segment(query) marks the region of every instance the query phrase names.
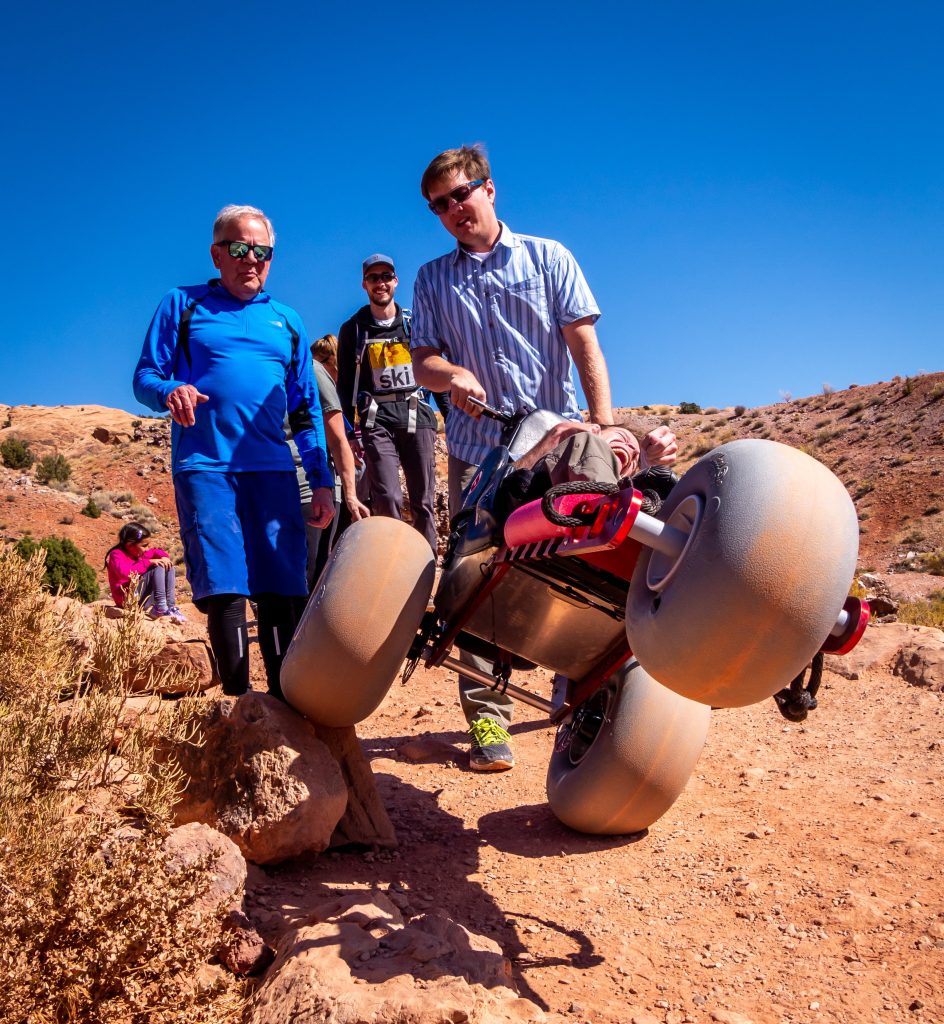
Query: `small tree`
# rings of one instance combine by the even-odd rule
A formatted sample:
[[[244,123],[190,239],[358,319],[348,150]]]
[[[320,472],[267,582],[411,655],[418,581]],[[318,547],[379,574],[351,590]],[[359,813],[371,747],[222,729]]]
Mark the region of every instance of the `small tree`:
[[[700,405],[694,402],[682,401],[679,406],[679,414],[698,414],[702,412]]]
[[[9,436],[0,443],[0,455],[5,466],[14,469],[27,469],[34,463],[34,457],[27,441],[14,436]]]
[[[64,483],[70,478],[72,471],[71,466],[65,456],[58,454],[44,456],[38,464],[35,473],[37,481],[44,484],[54,481]]]
[[[102,513],[100,508],[90,496],[89,497],[87,503],[81,510],[81,514],[90,518],[99,518]]]
[[[38,541],[27,535],[16,544],[15,551],[27,561],[40,547],[46,550],[45,570],[43,580],[44,589],[55,592],[74,589],[76,595],[85,603],[97,600],[99,596],[99,588],[95,572],[77,546],[70,539],[51,536]]]

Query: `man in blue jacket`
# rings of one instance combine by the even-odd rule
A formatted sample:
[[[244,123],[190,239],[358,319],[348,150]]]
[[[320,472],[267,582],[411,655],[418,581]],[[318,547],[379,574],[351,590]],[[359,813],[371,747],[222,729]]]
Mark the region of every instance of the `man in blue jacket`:
[[[226,206],[215,219],[210,256],[220,275],[204,285],[177,287],[164,296],[149,327],[134,377],[134,397],[155,411],[169,410],[172,418],[172,467],[179,524],[194,602],[208,617],[208,631],[225,694],[242,694],[250,686],[245,598],[251,597],[258,605],[258,635],[270,692],[280,697],[280,665],[306,601],[306,539],[293,460],[282,429],[286,411],[312,491],[311,525],[325,527],[333,516],[333,478],[327,462],[320,404],[309,357],[309,340],[297,311],[272,299],[264,287],[270,268],[275,238],[271,223],[262,211],[250,206]]]

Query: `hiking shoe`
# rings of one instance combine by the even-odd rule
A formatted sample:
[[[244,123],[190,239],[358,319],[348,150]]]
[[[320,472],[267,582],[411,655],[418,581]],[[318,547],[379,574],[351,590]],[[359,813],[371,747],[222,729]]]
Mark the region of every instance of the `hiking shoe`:
[[[489,718],[479,718],[472,723],[469,732],[473,738],[470,754],[470,768],[479,771],[501,771],[514,767],[514,757],[510,744],[510,734],[495,721]]]
[[[169,607],[167,614],[171,622],[178,624],[183,624],[187,622],[186,618],[177,606]]]

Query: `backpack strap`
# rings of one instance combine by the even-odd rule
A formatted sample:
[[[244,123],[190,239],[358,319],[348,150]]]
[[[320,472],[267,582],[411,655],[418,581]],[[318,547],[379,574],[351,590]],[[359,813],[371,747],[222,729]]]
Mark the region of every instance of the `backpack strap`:
[[[192,367],[192,362],[189,343],[189,334],[190,324],[194,309],[200,304],[200,299],[192,299],[181,313],[178,329],[178,351],[182,353],[186,361],[188,368]]]
[[[195,308],[200,305],[205,295],[190,301],[181,314],[178,326],[178,350],[182,352],[188,368],[192,367],[192,361],[189,342],[190,325]],[[296,363],[300,337],[298,332],[291,324],[287,318],[283,317],[285,325],[291,336],[292,341],[291,362]],[[211,288],[215,287],[215,281],[208,282]]]

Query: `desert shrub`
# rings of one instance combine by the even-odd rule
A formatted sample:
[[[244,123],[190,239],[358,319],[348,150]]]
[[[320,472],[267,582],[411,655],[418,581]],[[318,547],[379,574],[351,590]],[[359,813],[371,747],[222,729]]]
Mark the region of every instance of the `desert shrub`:
[[[43,551],[23,560],[8,547],[0,550],[0,925],[0,1020],[100,1024],[159,1021],[165,1024],[214,1024],[230,1018],[241,992],[226,979],[202,987],[195,977],[218,939],[218,913],[198,913],[197,901],[210,889],[209,862],[169,871],[163,842],[172,824],[171,809],[182,777],[175,761],[159,754],[167,739],[178,741],[191,735],[191,701],[164,702],[154,720],[143,716],[122,720],[130,665],[142,657],[142,612],[132,603],[127,617],[111,626],[99,614],[88,637],[98,676],[95,684],[79,688],[81,664],[70,641],[70,623],[42,593]],[[120,720],[123,740],[116,753],[113,737]]]
[[[908,396],[913,392],[915,384],[914,379],[910,377],[905,377],[903,387],[903,395]]]
[[[861,498],[875,490],[875,485],[873,481],[867,479],[859,482],[855,496],[857,499]]]
[[[933,516],[941,511],[941,506],[934,503],[927,506],[923,513],[924,516]]]
[[[53,482],[65,483],[70,477],[72,473],[71,466],[65,456],[58,454],[44,456],[37,465],[35,475],[38,482],[45,484]]]
[[[74,517],[71,515],[64,515],[60,520],[61,525],[72,525],[74,522]]]
[[[829,383],[824,383],[822,386],[822,392],[824,396],[829,396],[835,394],[835,388]]]
[[[133,419],[131,422],[131,428],[136,429],[143,425],[142,424],[143,421],[139,419]]]
[[[931,575],[940,576],[944,576],[944,549],[938,549],[937,551],[925,553],[920,558],[919,562],[920,566],[920,570]]]
[[[930,626],[944,629],[944,591],[935,591],[930,594],[926,600],[900,601],[897,613],[897,618],[899,622],[910,624]]]
[[[938,383],[931,388],[928,393],[928,401],[932,402],[944,396],[944,383]]]
[[[680,414],[700,414],[702,411],[701,406],[694,402],[683,401],[679,404],[679,408],[678,410]]]
[[[15,549],[22,559],[31,559],[40,548],[45,552],[44,561],[43,588],[52,592],[73,592],[85,603],[99,599],[99,588],[95,572],[77,546],[70,539],[50,536],[38,542],[26,535],[17,544]]]
[[[5,466],[14,469],[28,469],[34,463],[34,457],[28,442],[11,435],[0,442],[0,455]]]
[[[733,417],[736,418],[743,416],[746,410],[746,407],[742,405],[736,405],[733,410]]]
[[[90,495],[87,502],[81,510],[81,514],[90,518],[100,518],[102,511]]]

